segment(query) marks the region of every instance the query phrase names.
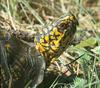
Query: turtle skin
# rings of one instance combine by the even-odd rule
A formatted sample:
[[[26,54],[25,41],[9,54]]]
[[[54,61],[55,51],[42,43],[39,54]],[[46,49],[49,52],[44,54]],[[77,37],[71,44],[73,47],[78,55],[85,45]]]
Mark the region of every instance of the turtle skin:
[[[54,23],[51,28],[49,32],[48,30],[48,33],[43,34],[45,35],[39,36],[38,35],[39,39],[38,37],[36,41],[36,45],[37,51],[38,49],[40,53],[44,56],[47,63],[45,64],[48,66],[49,66],[52,59],[54,58],[58,58],[68,47],[71,43],[74,38],[75,32],[76,32],[76,28],[78,24],[78,21],[76,17],[72,14],[63,16],[60,18],[55,22]]]

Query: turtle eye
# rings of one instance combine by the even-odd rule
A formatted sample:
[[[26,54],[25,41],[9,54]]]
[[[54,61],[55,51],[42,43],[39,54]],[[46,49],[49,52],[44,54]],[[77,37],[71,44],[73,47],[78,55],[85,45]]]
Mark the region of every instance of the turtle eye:
[[[68,27],[68,24],[64,23],[61,23],[58,28],[63,31]]]

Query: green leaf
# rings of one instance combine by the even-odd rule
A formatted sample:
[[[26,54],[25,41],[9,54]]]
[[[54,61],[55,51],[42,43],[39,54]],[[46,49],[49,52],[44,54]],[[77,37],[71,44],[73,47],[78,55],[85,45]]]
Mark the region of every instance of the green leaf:
[[[86,81],[83,79],[78,77],[74,80],[74,84],[72,88],[84,88]]]
[[[98,46],[93,49],[90,50],[96,54],[100,55],[100,46]]]
[[[89,47],[93,47],[96,43],[96,39],[93,37],[87,39],[83,41],[82,41],[77,45],[74,47],[79,48],[83,48],[89,46]]]

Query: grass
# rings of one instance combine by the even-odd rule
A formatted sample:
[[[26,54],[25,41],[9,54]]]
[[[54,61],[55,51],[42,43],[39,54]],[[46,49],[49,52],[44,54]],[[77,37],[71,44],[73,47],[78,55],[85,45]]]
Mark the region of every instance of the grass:
[[[98,0],[92,3],[93,0],[27,0],[29,1],[25,0],[1,0],[0,3],[0,12],[4,12],[5,13],[9,16],[13,26],[16,29],[12,19],[14,19],[21,24],[27,24],[27,25],[32,27],[31,29],[38,25],[41,26],[42,26],[43,30],[47,25],[48,26],[47,24],[50,24],[56,19],[60,16],[69,12],[71,12],[78,15],[79,23],[78,29],[76,34],[76,38],[74,44],[69,47],[65,52],[66,59],[68,59],[70,57],[66,54],[68,54],[72,57],[71,59],[75,58],[84,54],[84,56],[83,56],[76,61],[73,65],[74,72],[77,74],[74,78],[71,74],[70,77],[71,81],[66,82],[66,80],[70,80],[68,76],[63,76],[65,77],[64,81],[61,80],[62,76],[62,74],[56,74],[58,75],[57,77],[55,76],[49,83],[49,75],[39,87],[40,88],[100,88],[100,29],[100,19],[99,6],[100,1]],[[34,30],[42,30],[37,27],[38,28]],[[62,58],[64,58],[63,56],[62,54]]]

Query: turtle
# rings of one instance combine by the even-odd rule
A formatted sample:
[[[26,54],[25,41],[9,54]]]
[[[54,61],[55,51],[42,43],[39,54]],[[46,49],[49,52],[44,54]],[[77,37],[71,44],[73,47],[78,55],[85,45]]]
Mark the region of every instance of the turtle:
[[[42,82],[44,75],[45,68],[49,66],[52,59],[54,58],[58,58],[67,48],[70,44],[74,37],[76,30],[76,26],[78,25],[78,21],[76,17],[72,14],[68,15],[65,15],[61,17],[56,21],[54,23],[48,32],[45,33],[41,35],[40,33],[37,37],[33,36],[30,38],[32,38],[33,46],[31,47],[22,41],[21,40],[23,40],[27,41],[27,39],[22,37],[22,39],[21,39],[21,35],[20,36],[18,35],[23,33],[16,33],[16,31],[12,32],[11,31],[11,36],[7,35],[6,36],[7,32],[4,32],[4,33],[1,30],[0,33],[3,33],[2,35],[2,38],[0,38],[0,56],[1,62],[0,66],[1,70],[1,88],[25,88],[23,87],[27,88],[30,87],[35,88]],[[27,37],[26,35],[25,37]]]

